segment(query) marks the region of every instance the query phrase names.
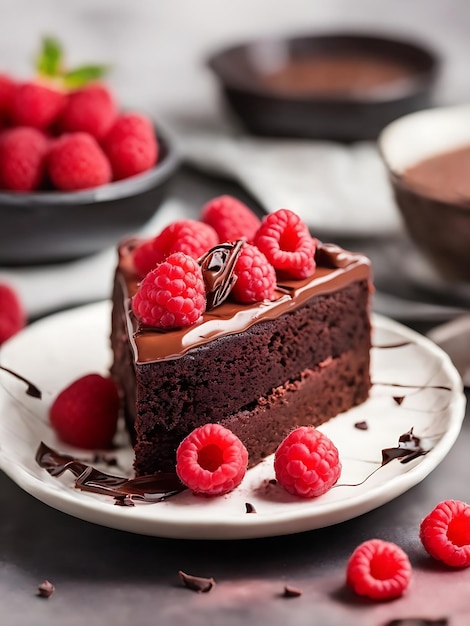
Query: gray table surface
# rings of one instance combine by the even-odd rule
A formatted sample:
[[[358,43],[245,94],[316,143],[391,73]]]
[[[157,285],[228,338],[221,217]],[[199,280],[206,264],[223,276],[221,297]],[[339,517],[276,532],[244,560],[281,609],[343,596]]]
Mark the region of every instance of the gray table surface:
[[[0,623],[9,626],[61,626],[115,624],[259,625],[263,624],[380,626],[397,617],[448,617],[452,626],[470,624],[470,569],[448,572],[425,557],[418,536],[419,521],[441,500],[451,498],[469,501],[470,413],[468,407],[460,438],[441,465],[423,482],[387,505],[341,525],[291,536],[237,542],[178,541],[134,535],[87,523],[59,512],[32,498],[0,472]],[[176,127],[181,120],[204,123],[224,120],[215,87],[200,59],[220,45],[260,33],[303,32],[316,28],[348,27],[405,33],[432,42],[442,54],[445,71],[440,81],[438,99],[442,102],[463,102],[470,98],[470,73],[468,69],[470,6],[467,0],[397,0],[391,3],[378,0],[295,0],[276,2],[239,0],[192,2],[188,0],[127,2],[123,0],[73,0],[66,3],[43,0],[37,2],[0,0],[0,52],[3,68],[25,74],[41,33],[55,33],[68,42],[71,63],[93,59],[111,61],[116,68],[111,79],[122,101],[161,116]],[[399,543],[408,553],[415,571],[411,590],[403,599],[378,605],[355,599],[344,587],[345,564],[352,550],[362,541],[375,536]],[[233,190],[226,182],[198,178],[193,172],[184,171],[176,178],[172,193],[185,199],[197,198],[197,206],[206,197]],[[209,594],[197,594],[181,586],[177,570],[215,578],[218,584]],[[48,601],[36,596],[37,585],[46,578],[53,582],[57,590]],[[415,286],[397,279],[400,296],[419,297]],[[304,592],[299,598],[281,598],[285,583],[300,587]],[[408,323],[425,332],[433,322],[416,317]],[[388,242],[389,258],[397,258],[402,242]],[[354,242],[374,257],[378,248],[368,242]],[[450,304],[439,296],[436,304]]]

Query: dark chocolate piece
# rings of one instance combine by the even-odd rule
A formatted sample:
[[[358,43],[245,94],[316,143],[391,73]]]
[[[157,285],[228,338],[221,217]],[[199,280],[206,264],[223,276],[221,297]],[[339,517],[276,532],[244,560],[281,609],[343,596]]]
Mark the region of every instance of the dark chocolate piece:
[[[361,422],[356,422],[354,425],[354,427],[360,430],[368,430],[368,425],[366,421],[359,421]]]
[[[209,592],[216,583],[213,578],[207,578],[195,576],[187,574],[180,570],[179,570],[178,574],[184,585],[188,588],[199,593],[204,593]]]
[[[246,509],[246,513],[249,514],[253,513],[257,513],[257,512],[253,504],[246,502],[245,505]]]
[[[397,403],[395,404],[401,405],[403,403],[404,397],[405,396],[393,396],[393,400]]]
[[[299,588],[294,587],[289,585],[285,585],[283,595],[283,597],[289,598],[298,597],[302,595],[302,590]]]
[[[42,398],[42,393],[38,387],[22,376],[8,368],[0,365],[0,369],[6,372],[23,382],[27,385],[26,394],[32,397],[40,399]]]
[[[49,581],[48,580],[44,580],[38,587],[38,591],[37,595],[43,598],[48,598],[54,593],[55,589],[54,585]]]
[[[239,240],[234,243],[221,244],[211,249],[198,260],[202,270],[204,282],[206,287],[206,297],[207,303],[206,310],[212,309],[218,306],[227,299],[235,282],[234,268],[244,243],[244,240]]]
[[[71,471],[76,478],[75,487],[81,490],[122,499],[128,497],[137,500],[149,502],[159,502],[180,492],[185,488],[180,481],[176,473],[159,473],[152,475],[146,475],[131,479],[111,475],[100,471],[68,455],[61,454],[50,448],[41,442],[36,454],[36,462],[53,476],[59,476],[67,470]]]

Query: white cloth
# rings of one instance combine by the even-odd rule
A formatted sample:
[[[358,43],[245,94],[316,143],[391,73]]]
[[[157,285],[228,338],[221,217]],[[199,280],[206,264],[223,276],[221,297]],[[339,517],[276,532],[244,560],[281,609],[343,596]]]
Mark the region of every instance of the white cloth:
[[[334,237],[351,236],[387,236],[400,231],[401,220],[394,203],[384,167],[375,144],[371,142],[362,142],[350,145],[321,141],[270,139],[207,133],[180,132],[182,148],[187,159],[193,166],[211,173],[228,177],[240,183],[260,204],[268,212],[287,207],[299,214],[315,233],[330,235]]]

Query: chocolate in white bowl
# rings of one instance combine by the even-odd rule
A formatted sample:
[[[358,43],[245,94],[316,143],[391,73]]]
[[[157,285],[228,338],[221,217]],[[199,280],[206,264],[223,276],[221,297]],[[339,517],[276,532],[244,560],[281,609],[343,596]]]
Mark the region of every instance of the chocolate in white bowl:
[[[463,105],[425,110],[405,116],[389,124],[382,132],[379,138],[380,151],[387,168],[397,205],[400,210],[409,235],[439,277],[457,284],[470,281],[470,105]]]

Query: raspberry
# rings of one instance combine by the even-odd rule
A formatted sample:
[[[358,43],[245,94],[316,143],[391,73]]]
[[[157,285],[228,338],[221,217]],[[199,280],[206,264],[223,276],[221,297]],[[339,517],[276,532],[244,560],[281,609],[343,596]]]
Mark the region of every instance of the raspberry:
[[[281,443],[275,453],[274,467],[277,480],[289,493],[306,498],[317,497],[327,492],[337,481],[341,472],[341,465],[338,455],[338,451],[331,440],[314,427],[299,427],[290,433]]]
[[[220,242],[216,232],[207,224],[188,219],[174,222],[165,228],[161,233],[151,240],[144,242],[134,250],[133,257],[135,267],[140,276],[144,276],[158,264],[164,260],[171,254],[175,252],[182,252],[196,259]]]
[[[274,268],[267,260],[264,254],[254,246],[249,244],[245,244],[242,249],[235,265],[234,272],[237,279],[232,289],[232,294],[235,300],[241,303],[250,303],[273,299],[276,285],[276,274]]]
[[[83,448],[108,448],[111,444],[116,431],[119,409],[119,399],[117,387],[112,378],[106,378],[98,374],[88,374],[76,380],[63,390],[55,399],[50,409],[49,415],[50,423],[60,439],[69,444]]]
[[[26,315],[19,297],[13,288],[6,284],[0,284],[0,345],[21,330],[26,325]]]
[[[45,129],[51,125],[59,115],[66,102],[66,97],[65,93],[58,90],[39,83],[31,82],[27,82],[18,85],[15,90],[12,101],[12,117],[15,124],[22,126],[29,126],[41,129]]]
[[[411,576],[411,565],[405,552],[396,544],[378,539],[372,539],[361,544],[355,549],[348,562],[346,575],[347,583],[357,594],[378,600],[395,598],[401,595],[408,587]]]
[[[201,216],[201,220],[214,228],[218,235],[221,242],[236,241],[237,239],[246,238],[247,242],[252,240],[261,223],[260,219],[243,203],[237,199],[228,195],[218,197],[214,198],[205,204],[202,210]]]
[[[16,127],[4,131],[0,136],[0,188],[23,192],[28,192],[38,189],[41,185],[44,176],[46,157],[49,147],[49,141],[41,131],[34,128],[22,127]]]
[[[447,565],[455,567],[470,567],[470,505],[458,500],[446,500],[441,502],[425,517],[420,526],[420,538],[426,551],[434,558],[443,562]]]
[[[181,252],[176,252],[169,257],[146,275],[132,299],[132,308],[136,316],[146,325],[163,328],[172,328],[188,326],[196,323],[204,312],[206,307],[205,291],[202,271],[196,260]]]
[[[118,117],[103,141],[103,146],[112,166],[113,174],[115,179],[123,179],[140,173],[152,168],[157,161],[158,155],[158,144],[152,122],[144,115],[136,113],[127,113]]]
[[[7,75],[3,74],[0,74],[0,119],[4,120],[9,118],[11,112],[12,102],[16,86],[15,82]]]
[[[99,145],[93,137],[86,133],[72,133],[62,135],[53,144],[50,150],[47,163],[49,176],[55,187],[62,190],[69,191],[91,188],[105,184],[111,181],[111,168],[108,160]]]
[[[182,441],[177,450],[176,457],[177,461],[176,470],[181,481],[196,494],[213,495],[222,495],[231,491],[240,484],[246,472],[248,459],[248,453],[245,447],[238,437],[228,429],[218,424],[207,424],[194,430]]]
[[[103,85],[94,83],[72,92],[68,96],[67,101],[59,119],[59,126],[63,132],[86,132],[100,140],[107,134],[114,122],[117,116],[117,108],[113,97],[109,91]]]
[[[265,255],[274,268],[284,272],[287,276],[297,279],[305,278],[313,274],[315,267],[315,242],[311,237],[307,227],[297,215],[288,209],[281,209],[265,217],[254,238],[254,243]]]

